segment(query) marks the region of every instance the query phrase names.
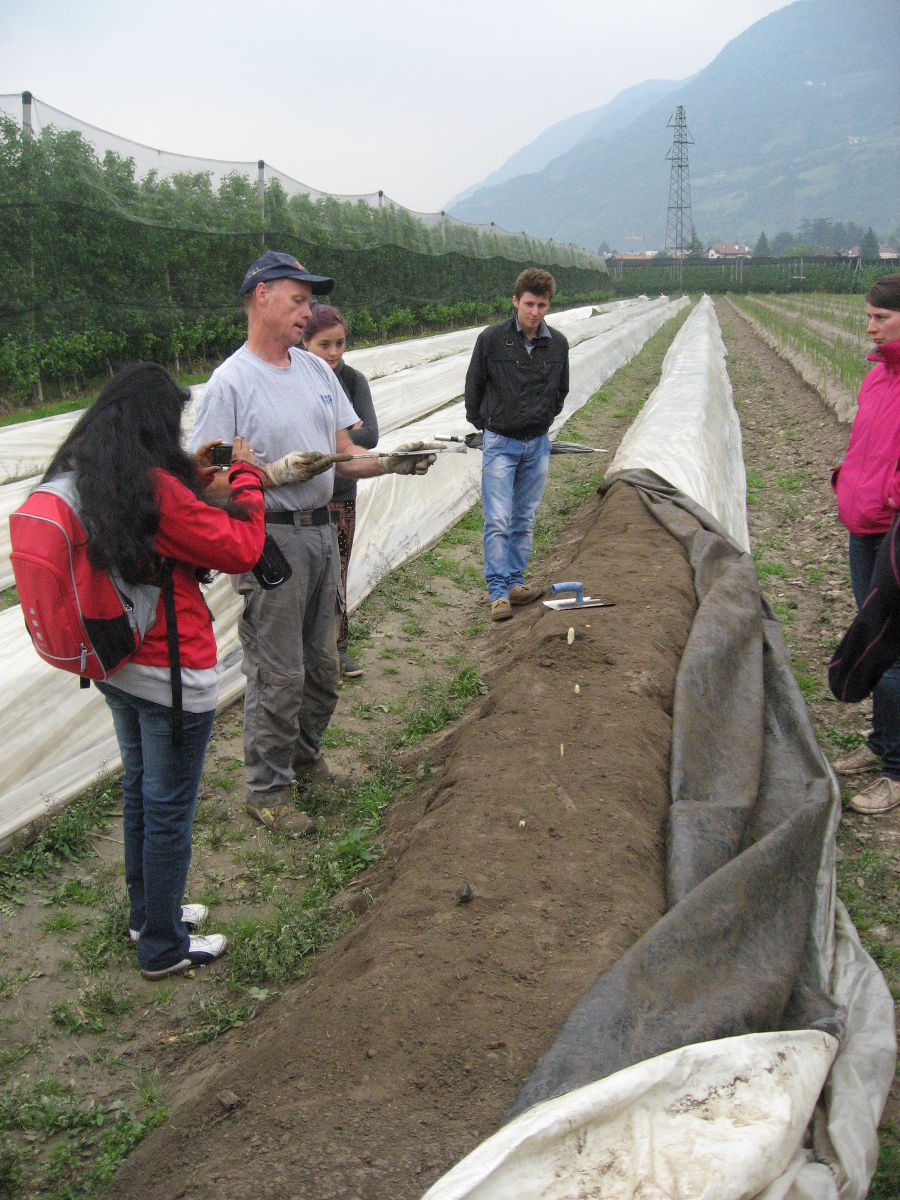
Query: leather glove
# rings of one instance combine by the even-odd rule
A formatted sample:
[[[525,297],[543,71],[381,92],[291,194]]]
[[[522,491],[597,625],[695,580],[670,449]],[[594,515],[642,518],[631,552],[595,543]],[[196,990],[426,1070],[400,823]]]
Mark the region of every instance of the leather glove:
[[[436,461],[436,454],[414,455],[408,452],[435,449],[441,448],[436,444],[419,441],[399,446],[389,457],[381,458],[380,463],[382,474],[393,473],[404,475],[424,475]]]
[[[265,469],[272,484],[276,486],[307,481],[331,467],[335,461],[335,455],[316,452],[293,451],[267,465]]]
[[[483,449],[484,432],[480,430],[476,432],[467,434],[464,439],[465,446],[471,449]]]

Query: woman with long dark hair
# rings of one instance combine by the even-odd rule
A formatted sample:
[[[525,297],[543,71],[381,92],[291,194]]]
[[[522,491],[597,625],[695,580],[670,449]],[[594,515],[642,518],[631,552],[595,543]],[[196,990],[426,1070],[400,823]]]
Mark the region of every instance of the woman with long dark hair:
[[[347,323],[341,311],[334,306],[316,304],[306,324],[302,336],[302,347],[323,359],[335,372],[359,420],[346,431],[354,443],[368,449],[375,447],[379,437],[378,423],[368,381],[364,375],[343,360],[347,336]],[[337,530],[340,560],[337,644],[341,675],[346,678],[356,678],[363,674],[361,666],[348,650],[347,576],[355,529],[357,480],[337,473],[335,477],[334,489],[330,505],[338,517]]]
[[[120,370],[77,423],[54,456],[44,479],[72,471],[90,560],[95,567],[118,570],[126,583],[157,582],[171,571],[180,678],[181,733],[173,737],[173,696],[178,693],[171,666],[169,628],[162,593],[155,620],[138,651],[105,682],[96,683],[111,711],[123,762],[123,810],[125,870],[130,908],[128,933],[137,946],[138,964],[146,978],[158,979],[216,959],[225,950],[224,935],[199,936],[189,931],[208,914],[204,906],[183,904],[191,851],[192,824],[202,766],[217,704],[217,652],[210,613],[199,586],[211,569],[235,574],[252,569],[260,557],[265,536],[262,470],[244,438],[234,438],[229,479],[231,498],[225,508],[209,505],[201,495],[213,472],[209,445],[189,455],[180,443],[183,408],[190,397],[160,365],[138,362]]]

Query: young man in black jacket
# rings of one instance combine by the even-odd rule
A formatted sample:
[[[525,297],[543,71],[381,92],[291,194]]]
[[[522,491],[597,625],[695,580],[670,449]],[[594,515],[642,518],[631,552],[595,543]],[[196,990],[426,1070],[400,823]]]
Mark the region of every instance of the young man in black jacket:
[[[562,334],[549,328],[544,319],[555,291],[555,281],[548,271],[529,267],[517,277],[512,301],[516,312],[512,318],[484,329],[477,339],[464,386],[467,421],[484,431],[482,477],[484,572],[494,622],[512,617],[512,606],[531,603],[542,595],[541,589],[524,585],[524,574],[531,548],[535,513],[545,487],[550,455],[549,427],[562,409],[569,386],[568,342]]]

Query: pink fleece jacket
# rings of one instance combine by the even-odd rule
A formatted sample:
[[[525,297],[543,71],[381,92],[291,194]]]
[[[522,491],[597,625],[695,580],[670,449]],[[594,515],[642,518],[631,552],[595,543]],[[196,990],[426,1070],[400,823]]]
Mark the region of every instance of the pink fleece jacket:
[[[876,534],[886,532],[900,505],[900,340],[885,344],[867,357],[877,364],[864,378],[858,397],[858,411],[853,425],[845,458],[841,466],[833,472],[831,482],[836,494],[840,519],[850,532],[859,535]]]

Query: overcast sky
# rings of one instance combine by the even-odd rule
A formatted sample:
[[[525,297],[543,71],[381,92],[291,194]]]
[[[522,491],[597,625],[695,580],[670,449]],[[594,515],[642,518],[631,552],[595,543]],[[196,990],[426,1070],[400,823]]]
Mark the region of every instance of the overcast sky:
[[[605,103],[628,86],[653,78],[682,79],[706,66],[733,37],[787,3],[783,0],[436,0],[345,0],[293,4],[264,0],[0,0],[0,93],[31,91],[38,99],[95,125],[160,149],[219,159],[265,161],[313,188],[344,194],[384,191],[394,199],[418,211],[437,211],[456,193],[477,182],[552,123]]]

